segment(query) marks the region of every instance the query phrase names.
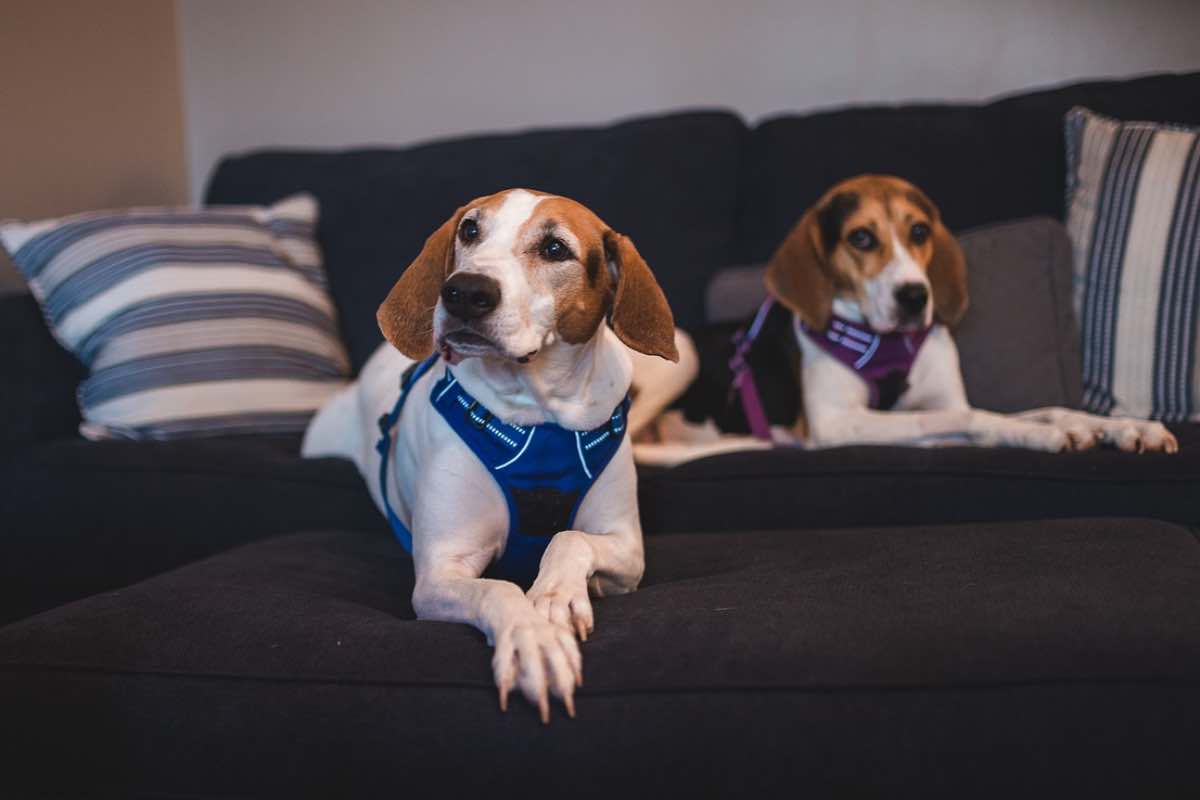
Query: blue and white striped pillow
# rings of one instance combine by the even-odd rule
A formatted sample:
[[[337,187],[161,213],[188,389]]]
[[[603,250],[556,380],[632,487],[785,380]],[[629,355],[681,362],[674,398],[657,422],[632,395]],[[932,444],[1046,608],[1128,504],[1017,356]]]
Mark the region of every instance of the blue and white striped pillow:
[[[302,431],[314,411],[347,381],[349,365],[314,235],[318,204],[311,195],[296,195],[268,207],[220,207],[202,210],[159,208],[81,214],[51,221],[0,224],[0,241],[27,280],[56,338],[90,369],[77,394],[83,417],[81,433],[89,438],[167,438]]]
[[[1075,307],[1081,326],[1085,407],[1094,412],[1173,421],[1200,420],[1200,364],[1197,357],[1200,332],[1200,129],[1148,122],[1120,122],[1077,107],[1066,115],[1068,175],[1068,226],[1075,252]]]

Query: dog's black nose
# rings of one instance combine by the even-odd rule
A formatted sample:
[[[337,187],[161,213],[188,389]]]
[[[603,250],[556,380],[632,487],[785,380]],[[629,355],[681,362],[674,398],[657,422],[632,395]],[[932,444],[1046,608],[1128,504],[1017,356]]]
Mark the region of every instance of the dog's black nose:
[[[925,285],[918,283],[907,283],[902,285],[895,290],[895,298],[901,310],[908,316],[915,316],[923,312],[928,301],[929,292]]]
[[[498,282],[490,277],[474,273],[456,273],[449,278],[443,286],[441,293],[442,302],[447,312],[457,318],[464,320],[473,320],[487,315],[500,304],[501,292]]]

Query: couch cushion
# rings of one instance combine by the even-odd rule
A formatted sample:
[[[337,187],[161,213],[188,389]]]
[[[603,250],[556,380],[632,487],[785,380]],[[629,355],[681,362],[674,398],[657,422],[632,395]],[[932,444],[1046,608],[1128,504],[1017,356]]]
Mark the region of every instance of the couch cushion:
[[[961,238],[967,259],[970,308],[954,333],[969,401],[977,407],[1000,412],[1013,412],[1045,406],[1080,407],[1082,391],[1078,331],[1071,303],[1072,250],[1063,225],[1045,217],[978,228]]]
[[[0,620],[7,621],[99,591],[115,588],[245,542],[314,525],[327,525],[387,534],[387,528],[352,463],[336,459],[301,460],[298,435],[161,442],[63,440],[0,452]]]
[[[1094,516],[1143,516],[1200,526],[1200,424],[1170,426],[1180,440],[1181,452],[1175,455],[1155,454],[1134,455],[1103,448],[1081,453],[1050,454],[1011,448],[942,447],[930,448],[859,446],[810,451],[788,448],[713,456],[668,469],[643,468],[639,488],[641,518],[645,529],[659,533],[748,528],[777,529],[972,522]]]
[[[300,460],[297,437],[255,437],[206,441],[94,443],[68,439],[0,453],[0,512],[5,520],[0,541],[0,621],[9,621],[92,593],[121,586],[227,548],[260,538],[320,525],[390,535],[353,463],[337,459]],[[858,447],[806,452],[789,449],[717,456],[672,469],[640,469],[639,504],[646,534],[698,530],[782,529],[1012,520],[1081,516],[1145,516],[1200,525],[1200,425],[1175,426],[1183,447],[1181,454],[1135,456],[1109,451],[1055,455],[1011,449]]]
[[[28,281],[56,338],[87,366],[90,373],[77,390],[84,421],[79,431],[89,438],[163,439],[303,431],[314,411],[346,382],[349,366],[314,236],[317,207],[312,195],[296,195],[267,207],[229,207],[199,211],[189,208],[145,208],[83,213],[49,221],[0,223],[0,240]]]
[[[1082,332],[1084,404],[1094,412],[1173,421],[1200,420],[1200,372],[1196,367],[1200,323],[1195,312],[1200,301],[1200,246],[1200,129],[1147,122],[1119,122],[1076,107],[1066,117],[1066,147],[1069,161],[1068,198],[1069,227],[1075,248],[1075,304]]]
[[[411,560],[390,540],[343,533],[302,534],[252,545],[112,593],[94,597],[0,629],[0,702],[19,737],[8,745],[9,780],[41,790],[206,795],[346,794],[393,786],[454,785],[456,794],[536,780],[538,791],[595,797],[633,786],[710,794],[804,787],[819,794],[928,787],[980,796],[1045,784],[1081,793],[1137,790],[1144,795],[1196,784],[1192,745],[1200,731],[1200,549],[1188,530],[1162,523],[1130,520],[1080,520],[1040,524],[841,531],[679,535],[648,540],[648,572],[640,592],[597,602],[597,634],[583,646],[585,678],[575,722],[560,714],[544,729],[524,702],[499,713],[484,638],[467,626],[413,621]],[[44,769],[64,752],[72,752],[72,770]]]
[[[381,340],[374,311],[403,270],[419,252],[426,238],[464,202],[506,188],[522,186],[569,196],[587,205],[611,226],[631,237],[661,282],[679,322],[693,325],[702,319],[703,289],[710,274],[732,259],[738,180],[745,125],[731,113],[706,112],[670,115],[631,121],[605,128],[551,130],[450,140],[403,149],[336,152],[266,152],[224,159],[213,176],[205,199],[210,203],[266,203],[296,191],[310,191],[320,199],[322,214],[318,234],[353,363],[359,368]]]
[[[1159,75],[1133,80],[1084,83],[1010,97],[984,105],[917,105],[851,108],[807,115],[783,115],[761,124],[751,133],[747,151],[736,263],[764,262],[809,205],[834,183],[862,172],[893,173],[916,183],[938,204],[949,226],[956,231],[992,222],[1038,215],[1063,219],[1066,172],[1062,125],[1063,115],[1077,104],[1123,119],[1147,119],[1200,124],[1200,71],[1182,75]]]

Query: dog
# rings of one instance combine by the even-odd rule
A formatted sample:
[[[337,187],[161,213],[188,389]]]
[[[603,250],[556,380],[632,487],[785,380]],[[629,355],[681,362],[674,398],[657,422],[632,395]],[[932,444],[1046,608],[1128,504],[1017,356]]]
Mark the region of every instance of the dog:
[[[329,401],[311,421],[302,447],[305,457],[338,456],[354,459],[376,502],[414,558],[415,582],[412,603],[418,618],[474,624],[494,647],[493,671],[502,710],[515,686],[548,722],[551,694],[574,716],[574,691],[583,679],[579,640],[586,640],[595,623],[590,598],[633,592],[643,577],[644,557],[626,400],[635,361],[677,360],[676,332],[668,302],[633,243],[572,199],[516,188],[473,200],[457,210],[430,238],[380,306],[377,319],[386,340],[366,363],[357,381]]]
[[[720,369],[706,371],[712,386],[689,385],[691,395],[706,394],[709,411],[725,397],[740,399],[729,391],[731,377],[744,401],[731,403],[740,419],[722,427],[719,412],[703,424],[687,423],[678,411],[655,419],[635,450],[639,462],[668,465],[716,453],[786,443],[818,448],[865,444],[928,446],[955,444],[1019,447],[1043,451],[1083,450],[1106,443],[1125,451],[1178,451],[1177,439],[1160,423],[1126,418],[1104,418],[1065,408],[1043,408],[1007,416],[970,407],[951,330],[963,318],[968,306],[965,257],[934,203],[915,185],[894,176],[862,175],[834,185],[802,216],[766,264],[765,281],[775,312],[762,311],[763,319],[775,319],[753,344],[775,337],[774,349],[785,351],[762,381],[785,381],[799,402],[793,417],[754,437],[728,434],[755,414],[756,397],[745,398],[745,372],[731,376],[726,365],[731,353],[719,353]],[[765,398],[786,407],[777,395]],[[746,356],[747,345],[732,355]]]

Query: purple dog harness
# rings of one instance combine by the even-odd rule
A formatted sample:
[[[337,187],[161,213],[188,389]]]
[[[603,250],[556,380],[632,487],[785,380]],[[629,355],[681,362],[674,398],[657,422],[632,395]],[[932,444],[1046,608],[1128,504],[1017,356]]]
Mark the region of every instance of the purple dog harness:
[[[906,380],[918,353],[931,328],[907,332],[878,333],[866,325],[833,314],[825,331],[814,331],[796,317],[795,328],[821,349],[852,370],[867,384],[870,394],[870,408],[887,410],[892,407],[907,385]],[[754,436],[768,441],[772,439],[769,423],[746,357],[775,301],[769,297],[761,306],[749,328],[734,336],[734,353],[729,363],[734,376],[733,387],[738,391],[749,428]]]

